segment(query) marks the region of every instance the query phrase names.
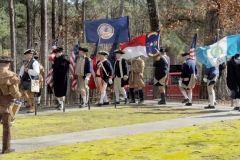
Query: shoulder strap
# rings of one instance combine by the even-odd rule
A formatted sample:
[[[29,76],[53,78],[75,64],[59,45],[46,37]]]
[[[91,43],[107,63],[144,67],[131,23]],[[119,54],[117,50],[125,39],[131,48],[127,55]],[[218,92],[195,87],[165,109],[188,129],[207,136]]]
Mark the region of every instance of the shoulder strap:
[[[104,65],[103,67],[103,63],[101,61],[100,64],[102,67],[102,68],[107,76],[109,76],[106,71]]]
[[[168,62],[165,56],[162,56],[163,59],[167,64],[169,66]]]

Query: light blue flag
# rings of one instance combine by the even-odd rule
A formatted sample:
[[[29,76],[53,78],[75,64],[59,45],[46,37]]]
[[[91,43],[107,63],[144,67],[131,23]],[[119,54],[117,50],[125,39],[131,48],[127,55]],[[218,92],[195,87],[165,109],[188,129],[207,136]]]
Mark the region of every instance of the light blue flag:
[[[236,35],[234,35],[228,36],[220,40],[212,45],[203,47],[199,47],[197,51],[196,56],[198,61],[203,64],[208,68],[219,65],[227,61],[228,59],[237,54],[240,53],[240,34]]]

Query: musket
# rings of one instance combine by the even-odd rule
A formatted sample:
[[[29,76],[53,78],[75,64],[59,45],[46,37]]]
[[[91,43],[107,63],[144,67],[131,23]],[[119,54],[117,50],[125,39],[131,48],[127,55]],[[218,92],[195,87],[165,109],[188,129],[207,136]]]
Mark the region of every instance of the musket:
[[[29,62],[25,65],[24,72],[25,73],[21,76],[20,85],[22,83],[24,79],[27,74],[27,72],[25,72],[25,69],[29,69],[32,64],[34,59],[34,55],[36,54],[36,49],[35,51],[37,44],[37,42],[33,43],[35,44],[35,46],[33,50],[30,51],[33,52],[33,55]]]

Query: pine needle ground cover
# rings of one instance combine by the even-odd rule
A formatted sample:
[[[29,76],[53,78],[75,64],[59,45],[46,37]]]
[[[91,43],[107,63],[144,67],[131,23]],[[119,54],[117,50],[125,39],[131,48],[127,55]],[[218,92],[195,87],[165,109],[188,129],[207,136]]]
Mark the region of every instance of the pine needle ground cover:
[[[116,160],[166,160],[168,159],[173,160],[210,160],[214,159],[221,160],[240,160],[240,120],[228,120],[230,121],[219,122],[184,128],[169,130],[162,132],[156,132],[136,135],[113,138],[80,143],[55,147],[49,147],[49,148],[11,154],[7,155],[1,155],[0,157],[5,160],[12,159],[41,160],[39,159],[50,160],[60,159],[67,160]]]
[[[58,113],[42,115],[32,116],[25,116],[17,117],[13,128],[12,129],[12,139],[22,139],[43,136],[74,132],[104,128],[118,126],[148,122],[158,121],[171,119],[191,116],[201,114],[209,113],[211,111],[205,111],[190,109],[184,109],[164,108],[160,110],[156,110],[156,107],[141,107],[137,108],[125,107],[115,109],[113,108],[109,109],[91,110],[80,111],[74,112]],[[2,133],[2,127],[0,127],[0,133]]]

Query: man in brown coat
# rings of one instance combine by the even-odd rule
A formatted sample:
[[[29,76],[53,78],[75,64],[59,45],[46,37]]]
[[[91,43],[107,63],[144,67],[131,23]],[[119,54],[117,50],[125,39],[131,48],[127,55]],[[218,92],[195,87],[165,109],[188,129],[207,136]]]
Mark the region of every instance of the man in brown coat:
[[[12,99],[20,99],[21,95],[18,88],[19,80],[17,76],[14,72],[9,71],[10,63],[12,61],[9,57],[5,56],[0,56],[0,120],[2,121],[3,127],[2,149],[2,153],[9,153],[10,151],[10,141],[11,137],[10,126],[11,118],[12,120],[10,113],[10,108]]]
[[[128,61],[128,64],[131,65],[130,70],[131,71],[130,74],[129,82],[130,92],[132,99],[133,100],[128,103],[136,103],[135,101],[134,86],[137,85],[138,87],[139,98],[139,102],[138,103],[140,104],[144,102],[143,88],[145,85],[144,81],[143,76],[145,65],[144,61],[139,57],[136,57],[135,59]]]

